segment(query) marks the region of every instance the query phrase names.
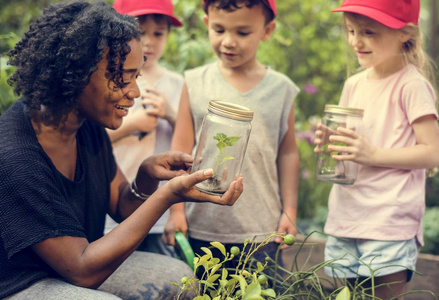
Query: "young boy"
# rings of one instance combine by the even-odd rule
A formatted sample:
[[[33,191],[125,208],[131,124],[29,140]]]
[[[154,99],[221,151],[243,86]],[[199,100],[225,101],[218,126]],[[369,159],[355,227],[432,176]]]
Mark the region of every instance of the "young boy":
[[[216,207],[206,204],[198,204],[188,205],[178,204],[171,207],[171,215],[165,230],[165,240],[170,244],[174,244],[174,231],[181,231],[188,234],[189,240],[195,252],[200,254],[200,247],[209,247],[212,240],[222,242],[228,249],[235,245],[242,246],[246,238],[259,242],[275,231],[296,234],[297,191],[299,162],[298,151],[295,140],[293,101],[299,91],[296,85],[287,77],[259,63],[256,57],[259,42],[268,40],[276,26],[275,20],[276,8],[274,0],[206,0],[204,4],[205,17],[204,21],[208,29],[210,43],[218,58],[216,62],[187,71],[185,77],[188,86],[189,98],[181,101],[171,149],[190,153],[196,148],[203,118],[206,113],[209,100],[224,100],[248,107],[254,111],[252,129],[241,173],[247,178],[245,191],[233,207]],[[277,239],[260,252],[261,256],[256,259],[264,259],[266,251],[273,258],[278,245],[281,240]]]
[[[182,23],[174,16],[174,8],[171,0],[151,0],[147,1],[127,0],[115,0],[113,6],[119,13],[137,16],[141,33],[141,43],[143,52],[147,59],[137,80],[141,92],[141,96],[130,110],[121,127],[116,130],[108,130],[116,159],[128,180],[135,178],[138,167],[145,158],[151,155],[169,151],[180,98],[187,94],[183,76],[177,73],[167,70],[158,63],[164,51],[171,26],[181,27]],[[169,213],[165,213],[156,223],[138,250],[153,252],[170,255],[174,255],[172,247],[166,247],[160,239]],[[115,226],[115,222],[107,216],[106,232]]]

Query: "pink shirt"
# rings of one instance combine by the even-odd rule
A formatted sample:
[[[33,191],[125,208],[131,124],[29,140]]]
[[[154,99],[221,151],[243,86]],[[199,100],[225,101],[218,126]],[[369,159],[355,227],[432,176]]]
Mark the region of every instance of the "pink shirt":
[[[342,237],[382,240],[406,240],[417,236],[419,242],[423,245],[422,230],[422,218],[425,208],[425,169],[407,170],[359,165],[357,180],[353,185],[347,186],[334,184],[329,197],[329,215],[324,229],[327,234]],[[413,65],[408,66],[384,79],[367,79],[369,69],[357,74],[348,79],[344,87],[340,101],[340,105],[354,108],[365,109],[361,127],[359,131],[374,145],[381,148],[400,148],[416,145],[416,138],[411,125],[416,119],[426,115],[434,115],[437,119],[437,113],[435,105],[436,98],[432,87]]]

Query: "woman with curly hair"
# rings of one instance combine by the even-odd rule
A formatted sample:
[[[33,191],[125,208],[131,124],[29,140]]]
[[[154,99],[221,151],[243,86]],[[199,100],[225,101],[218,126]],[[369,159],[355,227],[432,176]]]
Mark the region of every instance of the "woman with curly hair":
[[[17,68],[9,80],[16,93],[23,96],[0,119],[0,298],[21,299],[173,299],[180,289],[169,284],[192,272],[184,263],[172,258],[156,254],[134,251],[160,216],[173,204],[186,201],[209,202],[231,206],[242,192],[242,177],[232,183],[228,191],[221,197],[201,193],[194,188],[195,184],[210,177],[213,170],[206,170],[187,175],[187,169],[193,158],[182,153],[170,152],[148,158],[140,166],[136,177],[130,185],[116,164],[105,128],[117,129],[140,93],[136,79],[144,62],[136,20],[132,17],[120,15],[104,3],[73,2],[50,6],[32,25],[24,37],[9,54],[9,63]],[[105,217],[107,211],[115,220],[123,221],[107,235],[103,236]],[[170,181],[157,190],[158,182],[165,179]]]

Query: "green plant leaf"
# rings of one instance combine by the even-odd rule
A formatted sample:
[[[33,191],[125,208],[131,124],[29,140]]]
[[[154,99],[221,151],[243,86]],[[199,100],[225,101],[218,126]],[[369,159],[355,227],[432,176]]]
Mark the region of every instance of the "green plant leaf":
[[[226,280],[228,275],[228,272],[226,268],[223,268],[222,271],[222,280]]]
[[[231,275],[230,276],[235,279],[239,282],[239,286],[241,290],[243,295],[244,295],[247,287],[247,283],[245,279],[242,275],[233,275],[235,274]]]
[[[245,293],[243,294],[243,298],[244,300],[251,299],[263,299],[261,296],[261,287],[259,283],[257,282],[252,282],[247,288]],[[259,296],[259,298],[254,298],[257,296]]]
[[[207,278],[207,281],[213,284],[220,276],[220,274],[215,274],[213,275],[212,275]]]
[[[220,151],[224,150],[227,145],[222,141],[219,141],[216,146],[220,149]]]
[[[213,138],[216,140],[220,141],[224,141],[227,137],[224,133],[217,133]]]
[[[210,249],[206,247],[201,247],[200,249],[207,254],[210,258],[213,257],[212,253]]]
[[[221,164],[222,163],[226,162],[224,161],[232,160],[235,158],[231,156],[225,156],[222,160]]]
[[[267,290],[263,290],[261,291],[261,295],[262,295],[274,298],[276,297],[276,292],[272,289],[265,289]]]
[[[264,270],[264,265],[258,261],[257,264],[257,273],[259,273]]]
[[[335,299],[336,300],[350,300],[351,298],[350,291],[348,287],[347,286],[345,287],[340,291]]]
[[[214,247],[218,249],[223,255],[224,256],[226,256],[226,250],[223,244],[219,242],[211,242],[210,244]]]
[[[224,143],[228,146],[234,146],[236,143],[240,138],[241,137],[233,136],[231,137],[227,137],[224,141]]]
[[[210,273],[211,275],[216,273],[219,269],[220,267],[221,269],[222,264],[219,263],[219,264],[214,265],[212,268]]]

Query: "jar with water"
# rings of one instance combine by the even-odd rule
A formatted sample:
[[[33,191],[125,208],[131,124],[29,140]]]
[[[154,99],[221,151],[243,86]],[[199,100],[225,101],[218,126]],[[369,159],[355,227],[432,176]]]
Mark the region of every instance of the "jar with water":
[[[207,180],[197,184],[196,188],[201,191],[212,194],[221,195],[226,192],[231,182],[237,179],[240,174],[243,161],[251,131],[251,122],[253,118],[253,112],[246,107],[225,101],[211,100],[208,106],[208,111],[203,120],[200,136],[199,137],[192,168],[192,172],[209,168],[213,168],[213,176]]]
[[[354,183],[357,176],[358,166],[359,165],[351,161],[337,161],[331,158],[334,155],[343,155],[343,152],[331,152],[328,148],[329,145],[338,145],[343,146],[343,144],[329,141],[329,135],[342,135],[342,133],[337,132],[337,128],[342,127],[348,128],[355,131],[360,127],[363,115],[363,110],[335,105],[326,105],[322,122],[323,127],[322,130],[321,142],[318,154],[316,168],[316,175],[318,180],[328,182],[339,184],[350,185]]]

